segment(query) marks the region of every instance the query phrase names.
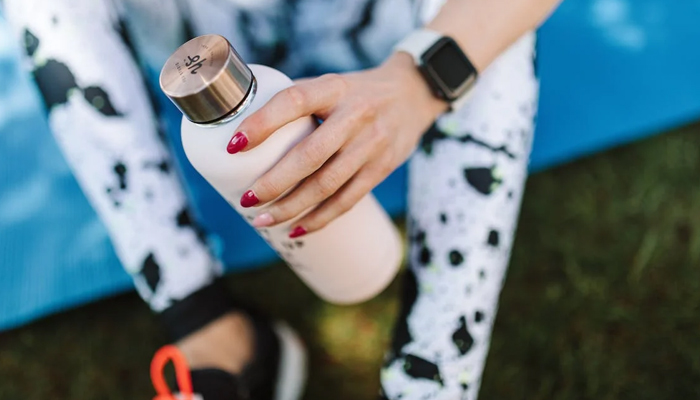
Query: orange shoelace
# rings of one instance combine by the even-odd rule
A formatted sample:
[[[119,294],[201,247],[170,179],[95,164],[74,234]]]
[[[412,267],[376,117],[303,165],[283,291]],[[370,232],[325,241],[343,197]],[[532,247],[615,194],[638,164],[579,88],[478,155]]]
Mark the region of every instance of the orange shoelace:
[[[166,345],[158,350],[155,354],[151,364],[150,372],[152,381],[157,394],[154,400],[193,400],[193,391],[190,370],[187,360],[177,347],[170,345]],[[164,367],[171,360],[175,368],[176,378],[180,393],[179,398],[176,398],[168,386],[163,374]]]

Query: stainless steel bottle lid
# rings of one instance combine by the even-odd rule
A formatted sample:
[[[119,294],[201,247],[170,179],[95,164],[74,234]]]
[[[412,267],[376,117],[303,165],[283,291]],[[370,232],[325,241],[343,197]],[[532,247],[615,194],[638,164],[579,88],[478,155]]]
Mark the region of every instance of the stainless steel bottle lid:
[[[164,65],[160,75],[160,86],[163,91],[190,121],[201,124],[213,123],[225,118],[236,111],[246,100],[254,85],[254,77],[251,71],[228,41],[224,37],[217,35],[204,35],[193,39],[179,47]]]

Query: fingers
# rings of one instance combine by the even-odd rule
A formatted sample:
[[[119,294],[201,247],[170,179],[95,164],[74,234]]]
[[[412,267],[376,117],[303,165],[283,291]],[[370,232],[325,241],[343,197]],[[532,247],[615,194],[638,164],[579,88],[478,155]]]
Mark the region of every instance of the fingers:
[[[359,148],[351,151],[342,151],[338,153],[321,168],[308,178],[290,193],[283,198],[277,201],[262,214],[258,215],[253,222],[254,227],[262,227],[282,223],[294,218],[310,208],[317,205],[333,195],[347,183],[367,161],[367,156]]]
[[[232,154],[254,148],[261,143],[275,131],[285,125],[302,117],[313,114],[324,115],[336,104],[337,100],[343,96],[347,84],[342,76],[334,74],[327,74],[315,79],[305,80],[278,93],[274,96],[261,108],[250,115],[243,121],[227,146],[227,151]]]
[[[302,218],[290,229],[289,238],[299,237],[312,232],[320,230],[328,224],[348,211],[376,186],[381,180],[378,173],[370,169],[363,169],[344,186],[331,197],[324,202],[317,208]]]
[[[293,82],[295,85],[299,85],[305,83],[306,83],[316,78],[307,77],[302,78],[294,79]]]
[[[294,186],[321,168],[341,147],[356,128],[353,119],[339,115],[334,115],[318,127],[315,132],[308,136],[298,144],[289,152],[272,168],[256,181],[241,199],[241,205],[247,207],[262,205],[277,198]],[[348,162],[348,165],[337,165],[337,171],[327,172],[318,184],[329,188],[337,182],[344,183],[357,170],[352,170],[353,164]]]

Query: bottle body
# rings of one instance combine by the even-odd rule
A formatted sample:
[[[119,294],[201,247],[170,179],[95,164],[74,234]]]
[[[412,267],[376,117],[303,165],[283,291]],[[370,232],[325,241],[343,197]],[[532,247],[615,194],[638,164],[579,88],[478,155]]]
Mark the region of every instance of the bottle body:
[[[296,239],[289,239],[288,233],[295,220],[271,227],[257,229],[258,233],[266,240],[309,287],[327,301],[340,304],[349,304],[366,300],[376,295],[390,283],[400,267],[403,252],[401,239],[392,221],[370,192],[354,207],[321,230]],[[227,144],[240,122],[263,105],[276,93],[292,85],[291,80],[280,72],[264,66],[249,65],[257,81],[257,89],[247,108],[230,121],[214,126],[196,125],[184,117],[182,124],[182,140],[186,155],[197,171],[249,222],[269,205],[244,209],[239,202],[242,195],[261,176],[273,166],[290,150],[318,126],[313,117],[306,117],[288,124],[277,131],[255,149],[233,155],[226,153]]]

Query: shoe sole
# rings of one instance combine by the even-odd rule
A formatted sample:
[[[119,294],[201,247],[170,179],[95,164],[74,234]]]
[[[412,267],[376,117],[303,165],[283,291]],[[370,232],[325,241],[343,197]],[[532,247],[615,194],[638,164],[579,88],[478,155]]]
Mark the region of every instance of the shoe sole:
[[[277,383],[274,400],[300,400],[303,394],[307,378],[307,357],[304,344],[294,330],[286,324],[281,322],[276,322],[273,327],[274,330],[280,340],[280,359]]]

